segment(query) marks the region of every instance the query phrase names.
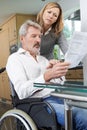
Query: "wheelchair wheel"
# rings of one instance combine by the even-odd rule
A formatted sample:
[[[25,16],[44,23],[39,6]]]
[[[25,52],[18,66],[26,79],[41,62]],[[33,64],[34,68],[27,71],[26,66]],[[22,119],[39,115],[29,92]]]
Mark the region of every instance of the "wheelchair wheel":
[[[37,128],[35,124],[29,115],[24,112],[24,111],[16,109],[12,109],[14,110],[10,110],[3,114],[1,118],[0,119],[0,130],[37,130]]]

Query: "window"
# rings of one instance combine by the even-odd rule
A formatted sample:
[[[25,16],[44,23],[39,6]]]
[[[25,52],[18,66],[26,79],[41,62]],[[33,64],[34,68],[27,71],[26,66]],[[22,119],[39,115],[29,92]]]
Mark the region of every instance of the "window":
[[[63,29],[66,39],[69,41],[70,40],[72,36],[74,31],[81,31],[81,27],[80,14],[80,10],[78,10],[73,13],[68,17],[67,18],[66,20],[65,18],[64,25],[64,31]],[[62,52],[59,48],[57,44],[54,48],[54,58],[57,59],[64,59],[64,56]]]
[[[81,31],[81,27],[80,14],[80,10],[78,10],[76,11],[69,16],[64,22],[64,33],[68,41],[69,40],[70,40],[74,31]]]

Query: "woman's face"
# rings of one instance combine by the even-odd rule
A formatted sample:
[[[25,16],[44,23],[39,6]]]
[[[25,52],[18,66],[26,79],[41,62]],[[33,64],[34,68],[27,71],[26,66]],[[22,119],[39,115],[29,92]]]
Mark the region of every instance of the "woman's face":
[[[60,12],[59,8],[49,8],[51,9],[46,9],[43,14],[43,18],[44,26],[46,26],[51,27],[53,23],[55,23],[58,18]]]

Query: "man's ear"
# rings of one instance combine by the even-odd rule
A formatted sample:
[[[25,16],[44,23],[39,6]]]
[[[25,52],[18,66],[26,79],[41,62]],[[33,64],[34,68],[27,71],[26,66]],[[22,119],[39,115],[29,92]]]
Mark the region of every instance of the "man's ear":
[[[20,40],[22,43],[23,39],[23,36],[20,36]]]

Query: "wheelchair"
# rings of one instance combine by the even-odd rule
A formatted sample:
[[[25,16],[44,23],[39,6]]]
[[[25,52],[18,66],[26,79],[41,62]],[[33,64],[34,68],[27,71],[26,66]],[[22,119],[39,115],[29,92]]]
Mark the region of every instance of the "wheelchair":
[[[18,97],[17,93],[15,92],[13,84],[10,81],[11,93],[11,97],[12,101],[13,109],[8,111],[2,115],[2,117],[0,119],[0,130],[62,130],[62,127],[58,123],[56,117],[55,111],[54,108],[47,102],[42,100],[44,99],[40,98],[28,98],[20,100]]]

